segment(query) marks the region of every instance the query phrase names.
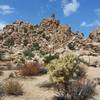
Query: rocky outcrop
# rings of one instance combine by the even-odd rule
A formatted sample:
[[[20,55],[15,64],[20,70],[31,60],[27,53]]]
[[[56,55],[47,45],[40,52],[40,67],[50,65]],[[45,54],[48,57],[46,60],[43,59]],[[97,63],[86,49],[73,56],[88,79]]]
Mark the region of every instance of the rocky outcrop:
[[[90,33],[89,38],[90,39],[95,42],[100,42],[100,27],[96,28],[93,32]]]
[[[67,25],[61,25],[59,21],[60,20],[58,20],[54,17],[50,17],[46,19],[43,19],[39,25],[33,25],[29,23],[26,23],[22,21],[17,20],[17,21],[10,25],[7,25],[7,26],[3,28],[3,32],[0,35],[0,44],[1,46],[6,48],[6,47],[10,48],[8,47],[16,47],[14,48],[19,47],[21,48],[25,47],[29,47],[29,48],[35,45],[36,47],[36,44],[41,51],[52,52],[57,49],[60,48],[65,47],[63,46],[67,45],[68,41],[72,40],[74,36],[75,37],[77,35],[78,39],[82,39],[83,37],[83,35],[81,34],[77,34],[73,32],[72,33],[71,27],[70,27]]]
[[[35,25],[18,20],[13,23],[9,25],[6,25],[0,33],[0,48],[1,52],[2,50],[6,52],[6,54],[11,55],[12,55],[13,59],[17,58],[17,55],[23,54],[21,55],[24,56],[29,56],[28,58],[36,57],[36,58],[49,53],[58,53],[60,54],[65,52],[68,50],[87,50],[95,52],[100,53],[100,28],[98,28],[90,34],[88,39],[84,39],[84,34],[80,32],[73,32],[70,26],[66,25],[64,25],[60,24],[60,21],[56,19],[54,15],[52,15],[52,16],[42,20],[39,25]],[[14,56],[15,54],[16,56]]]

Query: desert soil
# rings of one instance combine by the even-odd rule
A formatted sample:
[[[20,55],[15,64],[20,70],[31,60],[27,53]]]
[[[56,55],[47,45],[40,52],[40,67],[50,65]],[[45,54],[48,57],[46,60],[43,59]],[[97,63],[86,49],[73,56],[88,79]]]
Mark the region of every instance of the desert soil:
[[[41,85],[42,85],[49,82],[49,76],[47,75],[42,75],[40,76],[36,76],[28,78],[16,78],[16,80],[18,80],[22,85],[23,83],[23,88],[25,92],[24,93],[22,96],[7,96],[3,97],[3,100],[52,100],[52,98],[55,94],[54,90],[52,89],[54,88],[41,87]],[[89,79],[100,78],[100,68],[96,68],[90,67],[87,69],[87,75]],[[0,81],[5,80],[6,80],[8,76],[12,71],[4,71],[4,75],[2,76],[0,76]],[[97,85],[96,92],[97,90],[98,95],[95,96],[95,100],[100,100],[100,85]]]
[[[24,94],[21,96],[7,96],[3,97],[3,100],[52,100],[52,98],[54,94],[53,88],[49,88],[44,86],[44,87],[41,86],[49,82],[49,78],[48,75],[41,75],[43,76],[38,76],[23,78],[16,78],[15,80],[19,81],[22,85],[23,83]],[[0,80],[6,80],[8,76],[11,72],[15,72],[13,71],[4,71],[4,73],[3,77],[0,77]]]

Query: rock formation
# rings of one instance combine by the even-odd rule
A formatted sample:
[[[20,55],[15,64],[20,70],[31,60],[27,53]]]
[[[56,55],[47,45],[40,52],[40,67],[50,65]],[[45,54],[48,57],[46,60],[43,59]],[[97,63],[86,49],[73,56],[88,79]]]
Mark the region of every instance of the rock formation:
[[[6,25],[0,33],[0,51],[7,52],[6,54],[9,54],[6,56],[11,56],[13,53],[13,58],[11,59],[14,59],[14,55],[15,57],[16,59],[17,57],[15,55],[19,55],[21,54],[24,56],[29,56],[31,59],[31,57],[40,56],[40,54],[45,55],[43,54],[51,53],[55,53],[56,51],[59,53],[66,52],[66,50],[87,50],[92,51],[98,53],[100,53],[100,27],[98,28],[94,31],[90,33],[89,38],[85,39],[84,38],[84,34],[80,32],[73,32],[70,26],[66,25],[64,25],[60,24],[60,21],[56,19],[56,18],[54,15],[52,16],[42,20],[39,25],[35,25],[18,20],[13,23],[9,25]]]
[[[90,39],[95,42],[100,42],[100,27],[97,27],[94,31],[90,33],[89,38]]]

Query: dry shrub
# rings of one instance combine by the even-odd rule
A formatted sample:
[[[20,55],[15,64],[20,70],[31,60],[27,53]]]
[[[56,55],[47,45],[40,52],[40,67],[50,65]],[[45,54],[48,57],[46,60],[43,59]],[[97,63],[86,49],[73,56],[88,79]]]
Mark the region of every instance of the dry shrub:
[[[18,82],[11,79],[9,81],[8,79],[4,85],[5,91],[6,94],[11,95],[22,95],[23,93],[22,84],[21,84]]]
[[[54,100],[89,100],[90,98],[94,98],[92,97],[96,94],[95,90],[96,84],[92,81],[86,80],[82,83],[81,83],[78,81],[70,82],[70,84],[68,86],[67,92],[68,93],[64,94],[64,90],[63,89],[65,88],[60,88],[60,89],[57,96],[54,97]]]
[[[40,70],[40,66],[41,67],[43,66],[37,62],[27,62],[29,63],[25,63],[21,69],[20,67],[20,71],[19,69],[21,75],[24,76],[31,76],[39,74]]]

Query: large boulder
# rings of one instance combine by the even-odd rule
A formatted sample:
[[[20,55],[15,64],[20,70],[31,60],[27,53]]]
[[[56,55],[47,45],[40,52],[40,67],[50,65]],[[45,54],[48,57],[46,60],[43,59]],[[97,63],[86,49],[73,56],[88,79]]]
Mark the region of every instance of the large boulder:
[[[93,32],[90,33],[89,38],[96,42],[100,42],[100,27],[96,28]]]

